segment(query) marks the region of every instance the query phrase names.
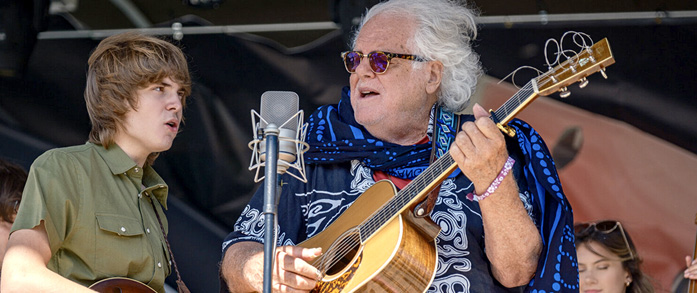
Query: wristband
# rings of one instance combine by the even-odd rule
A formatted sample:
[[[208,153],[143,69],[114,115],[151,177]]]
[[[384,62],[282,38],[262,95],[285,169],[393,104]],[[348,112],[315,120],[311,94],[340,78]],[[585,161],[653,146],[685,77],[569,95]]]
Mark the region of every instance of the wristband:
[[[468,200],[477,202],[487,197],[496,191],[496,190],[513,167],[515,160],[509,156],[502,169],[498,175],[487,189],[485,193],[481,195],[477,195],[474,191],[470,193],[466,196]]]

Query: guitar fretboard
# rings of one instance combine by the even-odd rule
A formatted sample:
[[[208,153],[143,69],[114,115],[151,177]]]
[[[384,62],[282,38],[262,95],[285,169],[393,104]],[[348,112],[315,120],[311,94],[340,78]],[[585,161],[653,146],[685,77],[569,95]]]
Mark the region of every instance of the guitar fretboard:
[[[375,233],[385,224],[405,210],[409,206],[411,202],[416,200],[420,195],[424,195],[429,190],[429,185],[435,185],[441,182],[456,169],[457,165],[449,153],[445,153],[425,170],[403,189],[401,190],[389,201],[372,216],[358,226],[361,240],[364,241]]]
[[[536,80],[531,80],[521,88],[508,100],[498,109],[493,113],[495,119],[493,121],[504,124],[508,122],[523,108],[521,106],[526,104],[530,102],[530,98],[536,96],[533,84]]]

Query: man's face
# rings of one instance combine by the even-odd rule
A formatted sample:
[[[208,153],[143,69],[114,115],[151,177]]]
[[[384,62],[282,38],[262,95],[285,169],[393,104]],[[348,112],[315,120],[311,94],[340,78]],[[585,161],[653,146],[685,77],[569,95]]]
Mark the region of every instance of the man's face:
[[[405,144],[414,143],[425,136],[431,107],[437,99],[435,93],[427,93],[426,84],[431,76],[427,61],[414,68],[414,61],[397,58],[392,58],[388,68],[383,74],[377,74],[372,72],[367,58],[362,58],[360,64],[350,76],[351,100],[356,121],[365,127],[372,134],[377,137],[394,143]],[[407,43],[414,31],[413,21],[405,17],[383,14],[374,17],[364,25],[356,41],[354,50],[367,54],[373,51],[383,51],[402,54],[415,54],[408,48]]]
[[[126,113],[123,128],[117,133],[116,142],[129,156],[140,158],[154,152],[161,152],[169,149],[179,129],[182,117],[182,96],[183,92],[180,85],[174,82],[169,78],[165,78],[161,81],[150,85],[142,89],[137,90],[137,99],[138,103],[135,108]]]

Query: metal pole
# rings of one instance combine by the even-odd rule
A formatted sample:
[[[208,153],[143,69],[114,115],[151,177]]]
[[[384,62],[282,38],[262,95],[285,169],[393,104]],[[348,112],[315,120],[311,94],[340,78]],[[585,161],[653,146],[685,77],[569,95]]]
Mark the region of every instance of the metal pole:
[[[268,293],[272,293],[272,277],[275,258],[276,238],[276,217],[277,209],[276,194],[278,178],[277,169],[277,164],[279,148],[279,143],[278,139],[279,131],[275,124],[271,123],[265,129],[264,133],[266,144],[265,176],[264,189],[264,206],[263,211],[265,223],[264,260],[264,275],[263,292]]]

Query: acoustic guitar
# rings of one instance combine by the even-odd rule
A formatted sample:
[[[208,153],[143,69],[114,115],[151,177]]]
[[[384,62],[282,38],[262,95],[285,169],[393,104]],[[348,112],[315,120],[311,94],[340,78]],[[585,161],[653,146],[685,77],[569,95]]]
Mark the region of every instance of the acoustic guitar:
[[[310,263],[321,271],[322,277],[312,292],[351,292],[358,291],[381,292],[414,292],[427,290],[434,277],[437,263],[437,251],[435,239],[441,229],[428,217],[415,217],[412,210],[415,205],[424,200],[428,193],[436,187],[458,167],[449,153],[445,153],[398,193],[390,181],[384,180],[377,182],[363,194],[334,222],[323,231],[297,245],[306,248],[322,247],[323,254]],[[502,131],[511,136],[515,135],[514,130],[506,124],[537,97],[549,95],[558,91],[568,93],[566,87],[579,81],[582,88],[587,84],[586,77],[599,71],[605,76],[605,67],[615,63],[607,39],[603,39],[545,73],[530,81],[496,111],[491,111],[491,117]]]
[[[98,292],[103,293],[157,293],[156,291],[145,284],[139,281],[133,279],[120,277],[113,277],[111,278],[103,279],[91,285],[89,288]]]

